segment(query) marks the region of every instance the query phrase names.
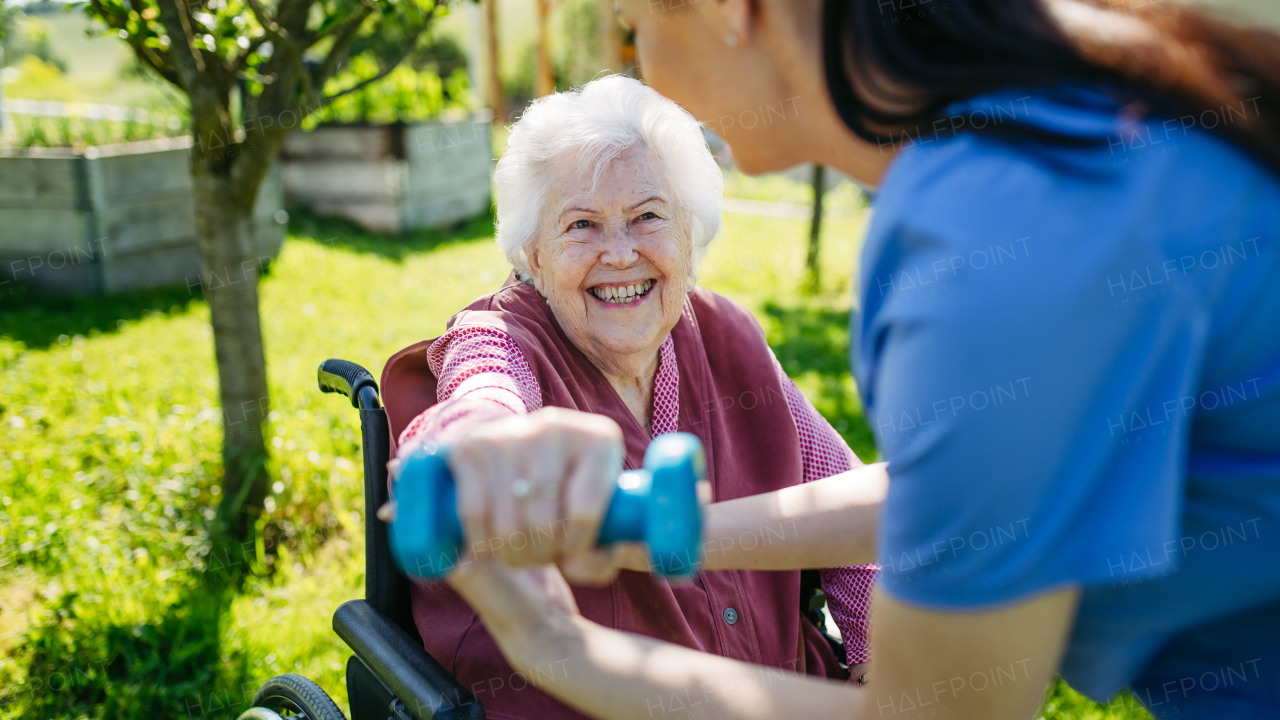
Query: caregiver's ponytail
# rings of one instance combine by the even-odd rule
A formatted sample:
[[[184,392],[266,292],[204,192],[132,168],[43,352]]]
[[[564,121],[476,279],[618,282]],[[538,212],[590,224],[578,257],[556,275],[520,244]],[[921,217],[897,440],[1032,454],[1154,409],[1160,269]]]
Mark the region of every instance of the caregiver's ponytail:
[[[1004,88],[1073,79],[1101,81],[1118,86],[1135,100],[1134,108],[1173,117],[1228,137],[1280,173],[1280,33],[1237,25],[1216,15],[1164,0],[825,0],[824,25],[827,80],[836,107],[847,124],[866,141],[895,144],[936,120],[951,102]]]

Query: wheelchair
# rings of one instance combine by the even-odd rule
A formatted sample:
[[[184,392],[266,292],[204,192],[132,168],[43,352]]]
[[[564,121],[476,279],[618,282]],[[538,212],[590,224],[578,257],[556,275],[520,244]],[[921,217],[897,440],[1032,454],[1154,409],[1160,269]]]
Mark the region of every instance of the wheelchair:
[[[366,555],[365,599],[348,600],[333,613],[333,629],[352,651],[345,668],[351,720],[481,720],[486,717],[482,704],[427,653],[412,616],[410,596],[411,581],[392,561],[387,525],[376,517],[376,512],[389,498],[387,462],[390,458],[390,429],[374,377],[362,366],[342,359],[327,359],[317,368],[320,392],[343,394],[359,412],[363,453]],[[290,673],[269,678],[256,692],[251,707],[239,716],[239,720],[280,720],[287,718],[314,720],[348,720],[321,686],[304,676]],[[843,646],[827,632],[822,609],[825,603],[817,571],[801,572],[801,608],[824,635],[838,658],[845,658]]]

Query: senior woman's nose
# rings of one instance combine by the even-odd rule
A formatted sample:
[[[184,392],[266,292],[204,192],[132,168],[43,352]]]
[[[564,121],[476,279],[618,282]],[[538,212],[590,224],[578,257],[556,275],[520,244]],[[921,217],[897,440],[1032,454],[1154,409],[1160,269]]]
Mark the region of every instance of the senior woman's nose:
[[[599,260],[605,264],[621,268],[629,267],[639,260],[638,243],[629,230],[625,223],[606,223],[603,228],[602,240],[603,249]]]

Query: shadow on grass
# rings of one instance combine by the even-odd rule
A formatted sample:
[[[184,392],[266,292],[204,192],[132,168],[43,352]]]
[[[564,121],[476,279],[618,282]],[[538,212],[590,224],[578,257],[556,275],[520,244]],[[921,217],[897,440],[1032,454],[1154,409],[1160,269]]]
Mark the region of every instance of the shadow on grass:
[[[848,358],[849,336],[849,312],[807,305],[786,308],[770,301],[764,305],[765,327],[769,344],[788,375],[806,384],[815,382],[809,376],[815,374],[818,394],[813,400],[816,408],[827,418],[860,458],[869,462],[878,456],[873,435],[866,419],[852,379]]]
[[[192,303],[202,302],[202,298],[183,286],[161,289],[100,296],[27,293],[19,297],[4,300],[0,307],[0,335],[22,343],[29,349],[43,349],[58,342],[59,336],[89,335],[94,332],[114,333],[126,322],[140,319],[153,313],[184,314]]]
[[[244,655],[224,656],[221,641],[222,623],[227,617],[228,597],[192,588],[157,616],[140,625],[123,625],[110,621],[110,613],[91,597],[69,592],[51,607],[43,622],[32,626],[24,636],[20,662],[25,668],[24,683],[10,685],[0,696],[0,710],[22,718],[117,718],[121,720],[148,720],[152,718],[202,717],[208,720],[233,719],[250,705],[255,688],[247,686],[248,664]]]
[[[310,237],[331,247],[375,255],[398,262],[416,254],[455,244],[494,237],[494,220],[490,211],[447,228],[414,230],[401,234],[372,232],[347,219],[318,215],[303,206],[295,206],[290,208],[290,234]]]

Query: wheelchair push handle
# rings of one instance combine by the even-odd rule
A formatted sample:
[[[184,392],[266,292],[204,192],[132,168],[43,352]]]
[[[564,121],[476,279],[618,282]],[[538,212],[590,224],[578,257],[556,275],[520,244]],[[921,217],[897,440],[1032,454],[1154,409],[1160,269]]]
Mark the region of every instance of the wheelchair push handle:
[[[642,469],[622,472],[605,514],[598,539],[600,545],[628,542],[647,542],[653,571],[668,577],[687,577],[696,573],[701,563],[702,517],[697,490],[698,482],[706,479],[705,460],[700,440],[688,433],[668,433],[653,439],[646,452]],[[420,447],[403,460],[392,490],[397,502],[396,519],[390,523],[391,553],[402,570],[411,577],[432,579],[444,576],[458,561],[464,545],[464,536],[456,511],[456,487],[447,462],[448,448]]]
[[[370,372],[358,364],[346,360],[330,358],[324,361],[318,366],[317,375],[319,389],[325,393],[339,393],[349,398],[356,409],[374,409],[379,407],[377,384]]]

